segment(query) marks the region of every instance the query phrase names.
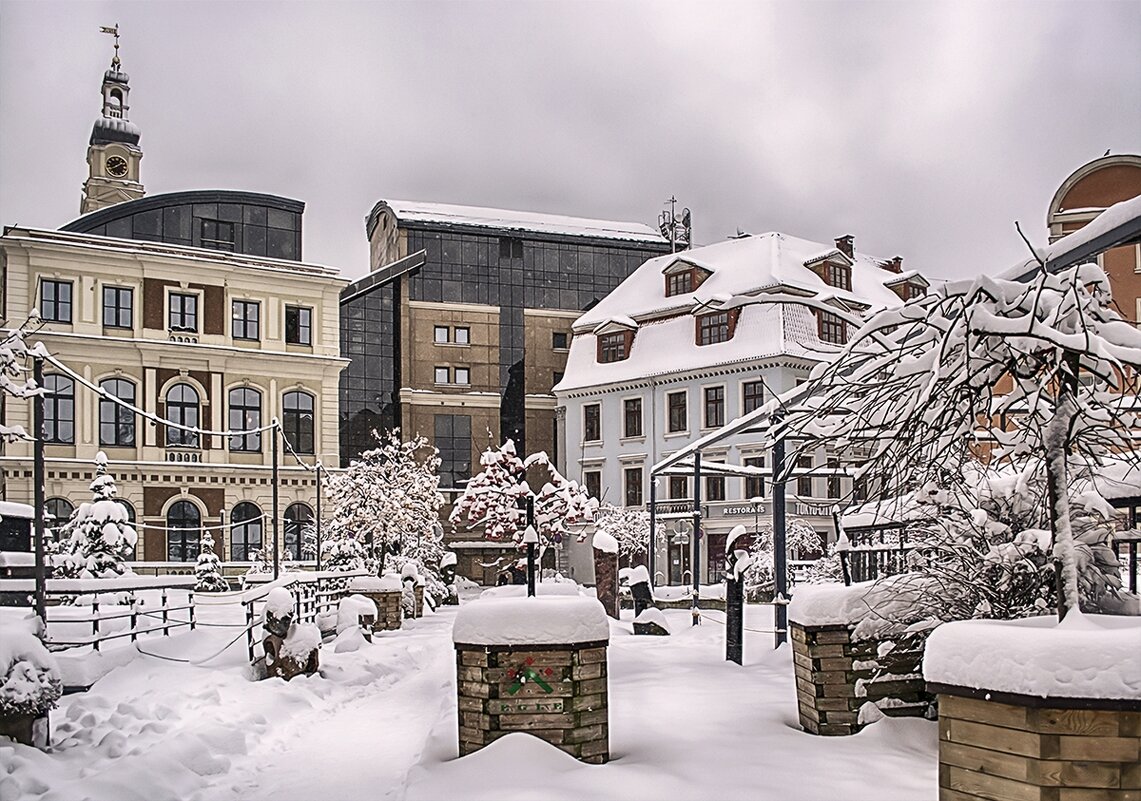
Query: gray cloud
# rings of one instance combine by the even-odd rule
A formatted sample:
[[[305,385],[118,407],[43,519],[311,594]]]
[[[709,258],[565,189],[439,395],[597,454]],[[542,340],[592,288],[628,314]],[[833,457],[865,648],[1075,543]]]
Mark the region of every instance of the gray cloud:
[[[77,215],[87,137],[98,110],[98,85],[110,56],[110,38],[98,34],[99,24],[121,23],[124,66],[132,76],[132,118],[143,130],[143,179],[150,192],[220,187],[272,192],[306,200],[306,257],[359,276],[367,267],[363,217],[379,197],[400,197],[652,222],[671,193],[693,210],[698,241],[714,242],[737,230],[782,230],[819,241],[850,232],[867,253],[895,255],[935,275],[962,276],[1000,268],[1023,255],[1012,220],[1043,242],[1045,208],[1056,187],[1074,168],[1106,151],[1141,151],[1141,6],[1132,2],[815,2],[807,3],[563,2],[383,3],[350,2],[36,3],[1,0],[0,5],[0,222],[56,227]]]

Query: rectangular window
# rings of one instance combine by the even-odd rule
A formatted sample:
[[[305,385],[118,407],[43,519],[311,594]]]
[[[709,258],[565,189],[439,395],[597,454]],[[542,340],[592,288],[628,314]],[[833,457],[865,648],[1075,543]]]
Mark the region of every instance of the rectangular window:
[[[591,471],[584,471],[583,476],[583,485],[589,495],[597,499],[601,497],[601,472],[593,470]]]
[[[500,237],[499,241],[500,253],[500,259],[523,259],[523,240],[518,238],[508,237]]]
[[[169,330],[180,332],[198,332],[198,295],[190,294],[171,292],[169,296]]]
[[[822,311],[817,312],[818,317],[819,335],[821,341],[832,344],[843,345],[846,341],[846,329],[844,321],[838,316]]]
[[[813,497],[813,485],[812,477],[808,475],[802,475],[797,478],[797,495],[801,498],[809,498]],[[797,467],[803,469],[813,469],[813,456],[801,456],[797,462]]]
[[[688,497],[688,479],[683,476],[669,476],[669,495],[670,499],[684,499]]]
[[[568,334],[565,332],[553,332],[552,337],[552,345],[553,349],[567,349],[569,341]]]
[[[471,458],[471,417],[467,415],[434,415],[434,445],[438,449],[440,461],[439,472],[441,488],[459,488],[470,478]]]
[[[826,281],[830,286],[850,291],[851,289],[851,268],[847,266],[833,263],[828,263],[825,267],[825,277]]]
[[[62,281],[43,279],[40,285],[41,294],[40,305],[40,316],[43,321],[49,322],[72,323],[72,283],[68,281]]]
[[[610,363],[626,359],[628,355],[627,348],[627,334],[623,332],[599,335],[598,342],[598,362],[603,363]]]
[[[438,325],[434,327],[434,342],[438,344],[444,344],[449,342],[450,330],[448,326],[442,326]]]
[[[583,406],[583,439],[587,442],[597,441],[601,440],[600,404],[591,404]]]
[[[201,219],[201,246],[205,248],[233,252],[235,248],[234,223],[216,220]]]
[[[667,396],[668,423],[667,428],[669,433],[684,432],[688,430],[687,404],[687,396],[685,392],[674,392]]]
[[[723,426],[725,422],[725,387],[705,387],[704,392],[704,402],[705,424],[706,428],[714,428]]]
[[[841,476],[837,474],[829,474],[827,483],[828,489],[827,497],[830,499],[839,499],[841,496]],[[840,466],[839,458],[829,457],[827,460],[827,466],[833,470],[838,470]]]
[[[454,344],[465,345],[470,344],[470,327],[457,327],[454,328]]]
[[[667,297],[688,293],[693,291],[693,270],[688,270],[671,274],[666,277],[666,293]]]
[[[629,507],[639,507],[643,505],[642,467],[624,468],[625,498],[625,505]]]
[[[234,300],[232,304],[232,335],[233,339],[252,340],[258,340],[260,336],[260,305],[257,301]]]
[[[713,501],[724,501],[726,496],[725,480],[724,476],[711,476],[706,479],[706,500]]]
[[[285,342],[289,344],[308,346],[312,346],[312,309],[308,307],[286,305],[285,310]]]
[[[702,315],[698,317],[698,345],[704,345],[715,344],[729,340],[729,312],[719,312],[711,314]]]
[[[640,398],[624,399],[624,437],[639,437],[643,435],[642,414],[642,401]]]
[[[755,475],[753,476],[746,476],[744,484],[744,495],[746,500],[751,500],[755,498],[762,498],[765,493],[765,477]],[[765,461],[764,457],[750,457],[743,460],[743,465],[747,467],[763,468],[765,465]]]
[[[103,289],[103,327],[131,329],[133,326],[133,288],[106,286]]]
[[[456,367],[454,370],[455,384],[460,385],[470,385],[470,369],[466,367]]]
[[[434,380],[436,384],[445,384],[449,383],[449,368],[438,366],[434,368]]]
[[[925,289],[922,285],[911,283],[906,284],[906,300],[912,300],[924,297],[926,293]]]
[[[764,386],[762,381],[743,382],[743,413],[747,414],[762,406],[764,402]]]

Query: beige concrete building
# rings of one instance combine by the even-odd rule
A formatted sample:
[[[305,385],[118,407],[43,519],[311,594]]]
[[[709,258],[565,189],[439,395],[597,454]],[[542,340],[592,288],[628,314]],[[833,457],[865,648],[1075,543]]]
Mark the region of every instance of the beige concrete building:
[[[141,526],[138,560],[193,561],[201,531],[210,528],[221,557],[241,561],[271,539],[271,433],[230,437],[165,426],[108,399],[111,394],[147,414],[206,431],[248,430],[281,420],[286,438],[305,463],[337,462],[338,377],[346,362],[338,356],[339,294],[345,283],[335,269],[300,261],[301,203],[283,198],[234,192],[186,192],[121,203],[81,218],[60,231],[8,227],[0,239],[3,286],[0,309],[4,327],[18,327],[35,311],[43,326],[31,340],[41,342],[58,362],[45,364],[46,495],[50,513],[61,516],[89,497],[96,453],[105,451],[122,498]],[[315,479],[283,448],[279,506],[285,555],[300,558],[299,528],[314,513]],[[2,454],[5,501],[32,502],[32,444],[9,444]],[[8,398],[4,421],[32,430],[32,403]]]

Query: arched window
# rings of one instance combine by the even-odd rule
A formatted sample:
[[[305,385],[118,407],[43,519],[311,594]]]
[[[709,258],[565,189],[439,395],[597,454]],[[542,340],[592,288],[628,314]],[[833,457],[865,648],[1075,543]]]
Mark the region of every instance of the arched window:
[[[53,533],[54,538],[58,539],[60,528],[67,523],[74,511],[74,506],[67,499],[56,497],[45,500],[44,508],[46,517],[45,524],[46,528]]]
[[[262,549],[263,535],[263,523],[261,510],[254,504],[250,502],[241,502],[234,507],[231,513],[231,559],[237,561],[249,561],[252,557],[250,552]]]
[[[283,394],[283,416],[282,423],[284,436],[295,452],[308,454],[314,453],[314,396],[300,391],[292,391]]]
[[[43,397],[44,417],[43,435],[45,442],[61,444],[74,444],[74,383],[69,377],[56,374],[44,375],[43,386],[46,391]]]
[[[118,89],[112,89],[110,93],[109,116],[118,118],[122,118],[123,97],[122,92]]]
[[[173,386],[167,391],[165,414],[166,418],[174,423],[193,428],[199,427],[200,423],[199,394],[191,385],[179,383]],[[199,447],[199,433],[167,425],[166,430],[166,446]]]
[[[289,557],[296,560],[316,558],[316,554],[303,553],[303,533],[305,528],[313,519],[312,511],[306,504],[298,502],[290,505],[285,511],[284,522],[284,553]]]
[[[135,546],[129,550],[125,557],[129,561],[135,561],[138,557],[138,550],[142,540],[142,532],[138,530],[136,523],[136,515],[133,506],[128,502],[122,499],[116,498],[115,501],[123,507],[127,515],[127,521],[131,527],[135,529],[138,536]]]
[[[233,431],[247,431],[261,426],[261,392],[244,386],[229,391],[229,429]],[[230,451],[261,452],[261,432],[230,436]]]
[[[134,383],[128,380],[115,378],[101,381],[99,387],[106,394],[99,399],[100,445],[107,446],[135,447],[135,414],[132,410],[121,405],[107,396],[111,396],[133,406],[135,404],[136,394]]]
[[[201,531],[201,515],[197,507],[191,501],[179,500],[168,509],[166,521],[167,529],[167,561],[185,562],[195,560],[199,554]]]

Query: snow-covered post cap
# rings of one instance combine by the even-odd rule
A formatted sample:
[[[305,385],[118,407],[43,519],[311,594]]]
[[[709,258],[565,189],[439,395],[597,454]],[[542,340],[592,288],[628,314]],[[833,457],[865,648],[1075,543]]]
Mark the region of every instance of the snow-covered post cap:
[[[593,535],[592,542],[592,547],[597,550],[607,553],[617,554],[619,551],[619,544],[616,538],[607,532],[603,531],[598,531]]]
[[[937,685],[1057,699],[1115,699],[1141,703],[1141,617],[1076,614],[1072,611],[1061,624],[1053,615],[1012,621],[974,620],[947,623],[934,630],[927,641],[923,663],[925,681]]]
[[[486,597],[462,606],[456,616],[453,627],[453,643],[468,645],[553,645],[587,643],[605,643],[609,641],[610,627],[603,606],[598,600],[584,596],[558,595],[539,595],[531,597]]]

